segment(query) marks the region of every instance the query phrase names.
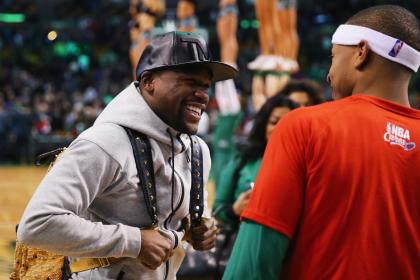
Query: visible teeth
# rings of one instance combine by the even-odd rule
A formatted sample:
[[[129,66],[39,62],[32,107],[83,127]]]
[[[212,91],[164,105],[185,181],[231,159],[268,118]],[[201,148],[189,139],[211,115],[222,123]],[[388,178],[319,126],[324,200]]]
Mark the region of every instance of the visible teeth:
[[[193,105],[187,105],[187,107],[186,105],[187,109],[192,111],[198,114],[199,115],[201,115],[201,108]]]

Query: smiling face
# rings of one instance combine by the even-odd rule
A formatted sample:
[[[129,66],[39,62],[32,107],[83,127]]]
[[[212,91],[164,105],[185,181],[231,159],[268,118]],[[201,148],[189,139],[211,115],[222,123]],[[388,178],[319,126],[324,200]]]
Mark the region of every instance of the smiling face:
[[[333,97],[335,100],[343,98],[352,95],[353,89],[355,85],[355,70],[352,63],[352,57],[353,57],[355,48],[350,46],[335,45],[335,43],[332,48],[332,61],[330,69],[328,75],[327,79],[331,86],[333,91]]]
[[[145,73],[146,76],[142,78],[143,87],[142,94],[146,101],[155,113],[168,125],[180,132],[194,135],[197,131],[202,112],[204,111],[209,101],[208,90],[211,84],[211,78],[209,72],[206,68],[196,67],[190,67],[187,69],[182,68],[170,70],[164,70],[153,73]]]

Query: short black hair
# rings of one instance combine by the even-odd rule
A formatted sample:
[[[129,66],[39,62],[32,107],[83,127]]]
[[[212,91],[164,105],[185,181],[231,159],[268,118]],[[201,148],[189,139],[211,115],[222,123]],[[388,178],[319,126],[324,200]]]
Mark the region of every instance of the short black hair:
[[[412,12],[398,5],[378,5],[363,10],[357,13],[348,19],[347,24],[357,25],[369,28],[395,38],[399,39],[412,47],[418,51],[420,51],[420,21]]]
[[[309,98],[309,104],[307,105],[315,105],[320,104],[324,101],[323,98],[323,92],[321,86],[316,82],[312,80],[307,79],[303,79],[299,80],[293,80],[289,81],[287,85],[277,94],[288,96],[295,92],[306,92]]]

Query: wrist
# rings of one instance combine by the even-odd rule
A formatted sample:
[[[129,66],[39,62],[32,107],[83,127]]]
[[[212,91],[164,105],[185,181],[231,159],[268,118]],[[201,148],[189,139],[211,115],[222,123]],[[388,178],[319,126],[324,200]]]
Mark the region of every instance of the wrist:
[[[234,219],[235,219],[235,220],[239,218],[241,213],[237,208],[239,208],[234,205],[236,204],[233,204],[230,208],[229,206],[227,213],[226,213],[229,218]]]

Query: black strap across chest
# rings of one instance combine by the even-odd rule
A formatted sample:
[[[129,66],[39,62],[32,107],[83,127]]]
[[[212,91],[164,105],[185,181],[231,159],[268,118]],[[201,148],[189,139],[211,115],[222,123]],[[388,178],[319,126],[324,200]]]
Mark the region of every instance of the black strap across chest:
[[[139,179],[139,185],[143,192],[144,197],[147,210],[150,217],[152,226],[154,226],[158,224],[157,210],[156,193],[154,173],[153,163],[150,142],[146,135],[132,130],[127,128],[125,128],[130,140],[131,145],[133,150],[136,167]]]
[[[151,146],[148,137],[140,132],[134,131],[128,128],[124,127],[129,137],[133,152],[136,164],[136,167],[139,179],[139,186],[142,190],[147,210],[150,217],[152,227],[158,225],[158,211],[156,197],[156,189]],[[201,147],[196,137],[191,137],[191,180],[190,201],[189,210],[193,224],[200,224],[204,208],[203,161]]]
[[[195,225],[200,224],[202,215],[204,210],[204,197],[203,174],[203,161],[201,147],[196,138],[191,138],[191,174],[191,178],[190,201],[190,208],[189,210],[191,217],[192,224]]]

